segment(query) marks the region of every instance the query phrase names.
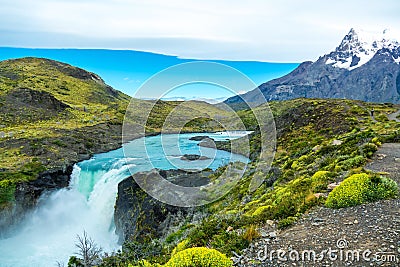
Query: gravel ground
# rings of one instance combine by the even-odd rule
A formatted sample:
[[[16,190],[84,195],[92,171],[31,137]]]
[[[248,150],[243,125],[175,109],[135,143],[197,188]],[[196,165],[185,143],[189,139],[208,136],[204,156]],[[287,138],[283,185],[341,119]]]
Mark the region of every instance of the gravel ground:
[[[365,204],[360,206],[336,210],[320,207],[306,215],[293,226],[280,232],[273,227],[267,226],[258,230],[264,237],[255,240],[239,257],[235,257],[236,265],[249,267],[254,266],[400,266],[400,199]],[[315,251],[315,260],[308,260],[306,250]],[[351,254],[355,251],[359,251],[359,258],[352,259]],[[285,251],[280,260],[276,251],[280,249]],[[300,254],[298,260],[295,252]]]
[[[236,266],[244,267],[263,266],[400,266],[400,199],[381,201],[343,209],[331,209],[320,207],[314,209],[289,228],[281,231],[277,230],[275,225],[270,221],[263,227],[258,230],[262,237],[253,241],[251,245],[240,254],[233,258]],[[370,170],[387,173],[400,184],[400,144],[383,144],[375,154],[373,161],[365,166]]]
[[[367,164],[365,168],[372,171],[377,172],[384,172],[389,173],[389,176],[393,179],[400,185],[400,143],[386,143],[381,145],[376,153],[374,154],[373,161]]]

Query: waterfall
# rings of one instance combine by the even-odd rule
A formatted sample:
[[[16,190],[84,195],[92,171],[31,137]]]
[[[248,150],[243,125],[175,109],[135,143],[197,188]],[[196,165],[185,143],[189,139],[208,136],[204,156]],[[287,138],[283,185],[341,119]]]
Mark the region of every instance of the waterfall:
[[[118,183],[126,176],[125,172],[126,166],[118,169],[111,169],[100,175],[99,180],[90,192],[81,181],[81,178],[90,175],[90,170],[82,171],[79,166],[75,165],[71,176],[70,187],[56,191],[47,196],[42,196],[38,207],[25,221],[16,235],[8,239],[0,240],[0,267],[39,267],[56,266],[57,261],[66,263],[71,255],[76,252],[75,244],[76,236],[81,234],[85,231],[106,251],[110,252],[119,249],[117,242],[118,238],[115,234],[112,221],[113,215],[113,209]]]

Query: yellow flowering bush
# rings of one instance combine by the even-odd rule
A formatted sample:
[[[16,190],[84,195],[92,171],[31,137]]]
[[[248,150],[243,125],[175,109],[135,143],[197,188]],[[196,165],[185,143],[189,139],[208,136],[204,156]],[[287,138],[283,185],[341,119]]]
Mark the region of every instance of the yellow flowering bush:
[[[190,248],[176,253],[164,266],[167,267],[229,267],[233,266],[232,261],[225,256],[225,255],[214,249],[210,249],[203,247],[193,247],[195,248]]]
[[[173,250],[171,254],[171,256],[173,256],[177,253],[187,248],[188,243],[189,243],[188,239],[184,239],[184,240],[177,244],[177,245]]]
[[[267,205],[265,206],[261,206],[256,209],[253,213],[252,216],[256,217],[259,216],[267,217],[271,216],[272,213],[273,215],[273,207],[271,205]]]
[[[379,176],[369,175],[365,173],[355,174],[346,179],[328,195],[325,205],[330,208],[339,208],[359,205],[363,203],[375,201],[381,199],[395,198],[398,194],[398,187],[395,181],[388,178]]]
[[[327,171],[317,171],[311,178],[311,191],[316,193],[322,191],[326,189],[327,185],[331,179],[331,173]]]

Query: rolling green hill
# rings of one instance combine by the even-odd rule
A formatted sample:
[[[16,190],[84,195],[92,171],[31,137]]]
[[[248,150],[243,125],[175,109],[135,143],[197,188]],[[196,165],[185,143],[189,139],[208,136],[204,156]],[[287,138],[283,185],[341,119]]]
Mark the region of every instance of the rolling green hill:
[[[1,152],[0,163],[0,179],[14,177],[23,180],[35,179],[36,170],[25,171],[26,166],[36,166],[38,170],[53,168],[67,165],[91,153],[116,147],[120,141],[118,125],[122,123],[125,109],[129,102],[129,97],[105,84],[103,80],[95,74],[86,71],[69,65],[47,59],[27,58],[0,62],[0,148]],[[106,128],[112,128],[109,135]]]

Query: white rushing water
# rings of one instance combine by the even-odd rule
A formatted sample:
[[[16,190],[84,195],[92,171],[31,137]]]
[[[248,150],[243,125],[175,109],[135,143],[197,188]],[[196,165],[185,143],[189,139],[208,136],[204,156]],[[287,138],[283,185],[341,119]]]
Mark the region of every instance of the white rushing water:
[[[113,178],[106,183],[98,183],[98,189],[90,194],[88,199],[79,189],[79,181],[82,177],[80,175],[81,170],[79,166],[75,165],[71,180],[70,188],[58,190],[46,197],[44,196],[38,209],[31,214],[26,220],[18,234],[9,239],[1,240],[0,245],[0,266],[5,267],[14,267],[18,266],[35,267],[56,266],[56,261],[67,262],[69,257],[76,251],[75,247],[76,235],[81,234],[85,231],[106,251],[112,251],[118,249],[117,237],[112,230],[113,203],[106,203],[110,200],[105,195],[102,201],[95,201],[98,199],[96,191],[108,191],[107,194],[112,194],[115,200],[116,188],[112,185],[116,185],[124,178],[118,175],[113,169],[101,176],[101,180],[105,177]]]
[[[214,169],[231,161],[238,161],[247,162],[247,158],[226,152],[197,146],[197,142],[188,140],[191,136],[207,134],[180,134],[179,139],[180,154],[188,153],[212,156],[214,160],[206,166],[192,166],[190,162],[180,160],[176,154],[176,150],[170,153],[163,151],[160,136],[146,137],[146,147],[151,159],[145,157],[143,149],[139,149],[143,143],[143,139],[137,139],[125,145],[130,152],[130,158],[125,158],[123,150],[119,149],[105,153],[96,155],[91,159],[75,164],[71,178],[70,184],[68,188],[58,190],[48,195],[42,196],[41,200],[37,209],[25,219],[17,233],[11,237],[0,241],[0,267],[44,267],[57,266],[57,262],[66,263],[71,255],[76,252],[75,244],[77,235],[82,235],[84,231],[105,251],[110,252],[118,250],[120,246],[117,242],[118,238],[115,234],[115,227],[113,221],[114,207],[118,183],[130,175],[129,170],[140,171],[150,170],[154,167],[165,169],[171,169],[176,167],[167,159],[171,159],[182,165],[188,164],[187,168],[199,168],[210,167]],[[174,135],[163,136],[163,147],[176,147]],[[218,140],[228,139],[225,135],[212,136],[210,136]]]

